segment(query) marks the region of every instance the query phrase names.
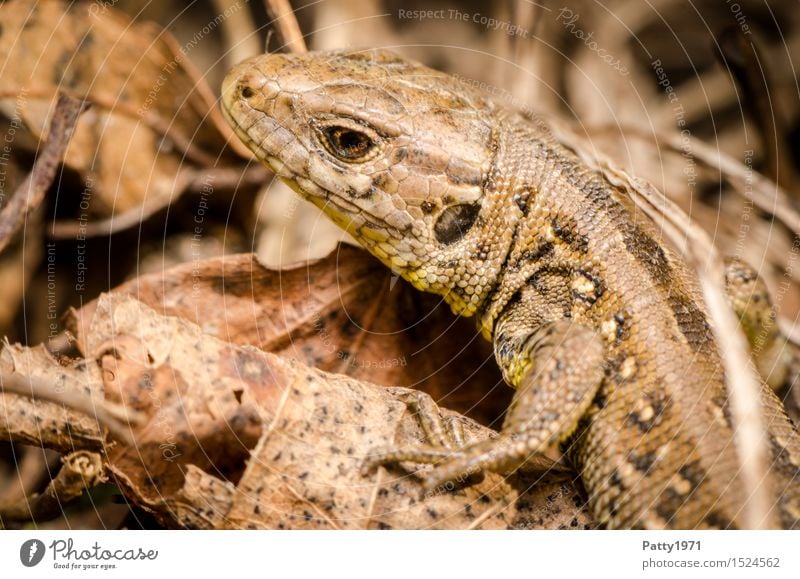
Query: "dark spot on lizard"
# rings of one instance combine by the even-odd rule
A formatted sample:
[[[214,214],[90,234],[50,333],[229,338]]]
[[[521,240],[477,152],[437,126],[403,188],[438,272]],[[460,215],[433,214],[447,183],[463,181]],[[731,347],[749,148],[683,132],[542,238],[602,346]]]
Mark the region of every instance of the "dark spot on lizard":
[[[516,351],[516,345],[513,339],[509,339],[505,334],[501,334],[496,338],[494,346],[497,357],[503,360],[510,360],[514,355]]]
[[[616,343],[619,343],[626,339],[629,332],[629,328],[627,320],[628,318],[624,312],[620,312],[614,315],[614,320],[616,323],[616,332],[615,339]]]
[[[606,407],[608,401],[605,389],[601,386],[598,391],[593,401],[593,405],[596,410],[600,410]]]
[[[638,427],[642,433],[648,433],[662,422],[666,413],[671,405],[671,401],[664,392],[658,391],[644,394],[644,399],[646,403],[644,410],[634,410],[628,413],[627,422]]]
[[[722,410],[723,417],[727,426],[730,428],[733,428],[733,424],[731,412],[730,407],[729,399],[727,395],[718,393],[712,397],[712,403],[716,406]]]
[[[705,524],[711,528],[720,529],[728,529],[735,528],[731,521],[716,510],[712,510],[706,514],[703,520]]]
[[[473,259],[482,261],[488,259],[489,254],[491,250],[491,243],[487,240],[481,240],[477,242],[477,243],[474,251],[472,255]]]
[[[529,262],[536,263],[552,253],[554,249],[553,243],[542,240],[541,239],[537,246],[531,249],[524,250],[520,256],[518,263],[525,262]]]
[[[636,258],[647,270],[653,280],[660,285],[667,285],[672,277],[672,270],[663,248],[638,225],[631,220],[627,220],[622,227],[623,239],[628,252]]]
[[[438,241],[443,244],[448,245],[454,243],[463,237],[470,230],[477,220],[480,209],[480,205],[476,203],[471,204],[463,204],[455,205],[445,208],[434,225],[434,233]]]
[[[506,308],[509,308],[519,303],[522,299],[522,289],[517,289],[506,304]]]
[[[679,470],[680,475],[690,483],[691,487],[691,492],[698,488],[703,481],[707,476],[699,461],[695,460],[682,466]]]
[[[577,299],[582,301],[592,306],[599,298],[603,296],[605,289],[604,285],[599,277],[583,269],[579,269],[576,273],[592,284],[594,288],[590,291],[583,291],[572,287],[572,296]]]
[[[628,380],[620,374],[624,361],[629,358],[630,354],[625,350],[621,350],[612,358],[607,360],[605,370],[605,376],[609,379],[612,384],[625,384]]]
[[[694,301],[688,297],[677,293],[670,293],[667,300],[673,312],[679,329],[686,339],[689,345],[694,351],[709,354],[714,344],[711,330],[705,316]]]
[[[457,185],[464,184],[471,186],[482,186],[483,178],[481,174],[475,171],[464,171],[464,168],[459,168],[457,163],[455,167],[452,160],[451,164],[446,168],[445,173],[450,182]],[[459,174],[459,171],[463,171],[463,174]]]
[[[571,218],[562,216],[551,220],[551,225],[553,229],[553,234],[575,251],[581,253],[587,253],[589,240],[586,235],[582,235],[577,232],[578,227],[576,221]]]
[[[384,191],[387,185],[390,181],[390,177],[386,173],[382,173],[375,177],[372,181],[370,189],[374,192],[378,190]]]
[[[434,202],[427,200],[421,203],[420,207],[423,212],[427,214],[428,214],[432,213],[436,208],[437,206]]]
[[[638,454],[632,451],[628,454],[628,460],[637,470],[646,475],[656,462],[656,454],[652,452],[646,452],[642,454]]]
[[[656,513],[670,525],[678,512],[684,505],[687,501],[689,495],[683,495],[677,492],[674,488],[667,486],[661,493],[659,499],[656,503],[655,508]]]
[[[619,514],[619,509],[617,503],[617,496],[610,496],[607,501],[607,505],[606,507],[609,514],[612,519],[616,519]]]
[[[531,191],[526,188],[522,188],[514,193],[512,197],[513,202],[517,205],[521,212],[524,217],[527,217],[529,212],[529,206]]]
[[[376,192],[377,194],[377,189],[371,184],[369,188],[365,191],[363,193],[359,193],[356,189],[349,185],[344,187],[343,192],[348,197],[356,199],[370,199]]]

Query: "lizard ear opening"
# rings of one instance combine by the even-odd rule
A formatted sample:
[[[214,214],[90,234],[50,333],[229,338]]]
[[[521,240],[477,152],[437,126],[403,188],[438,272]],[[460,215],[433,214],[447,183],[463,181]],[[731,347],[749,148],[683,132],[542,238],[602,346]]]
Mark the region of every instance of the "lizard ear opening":
[[[462,238],[470,229],[476,221],[480,210],[480,205],[476,203],[472,204],[461,204],[448,207],[442,212],[434,226],[434,233],[437,240],[446,245],[452,244]]]

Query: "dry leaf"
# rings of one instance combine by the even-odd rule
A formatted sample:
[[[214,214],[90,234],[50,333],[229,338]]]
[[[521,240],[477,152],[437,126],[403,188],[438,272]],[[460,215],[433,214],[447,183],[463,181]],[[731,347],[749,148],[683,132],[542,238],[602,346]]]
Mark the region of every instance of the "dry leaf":
[[[451,493],[432,493],[421,499],[419,478],[399,468],[363,476],[361,469],[365,457],[388,444],[417,442],[423,434],[402,399],[413,391],[400,388],[386,388],[317,370],[248,346],[234,345],[204,334],[198,326],[176,317],[164,317],[128,296],[110,294],[99,299],[82,342],[90,358],[98,357],[108,400],[131,406],[151,419],[136,432],[136,447],[119,447],[110,451],[108,468],[130,498],[172,524],[219,528],[462,528],[559,527],[591,524],[574,487],[566,483],[537,481],[537,485],[514,477],[506,481],[492,473],[476,485]],[[494,433],[463,417],[467,439],[481,439]]]
[[[215,106],[215,97],[187,59],[188,46],[179,47],[169,34],[150,24],[131,23],[127,17],[102,3],[19,0],[0,4],[3,32],[0,38],[0,61],[5,62],[0,110],[11,118],[19,118],[37,139],[43,138],[56,90],[93,104],[91,110],[81,118],[65,157],[65,164],[79,174],[86,189],[70,202],[78,206],[81,221],[59,229],[61,235],[104,233],[110,230],[112,216],[118,226],[131,225],[166,206],[198,178],[203,167],[228,166],[241,160],[226,146],[230,133]]]
[[[503,381],[489,344],[480,336],[472,320],[455,317],[437,295],[422,294],[403,281],[393,277],[386,268],[361,250],[342,244],[326,258],[281,270],[270,270],[258,264],[252,255],[240,255],[183,265],[164,272],[137,278],[114,290],[131,295],[160,312],[184,318],[201,326],[206,333],[236,344],[250,344],[321,369],[388,386],[407,386],[427,392],[441,405],[470,416],[487,425],[495,422],[509,403],[512,392]],[[88,330],[79,326],[88,316],[84,312],[69,321],[73,333],[83,339]]]
[[[0,391],[0,438],[70,452],[74,450],[99,450],[106,442],[105,435],[95,418],[64,407],[54,402],[40,401]],[[99,370],[95,363],[80,361],[64,366],[58,363],[43,346],[28,348],[18,345],[6,344],[0,352],[0,372],[4,375],[17,375],[36,378],[53,385],[58,391],[90,394],[102,400],[102,382]]]

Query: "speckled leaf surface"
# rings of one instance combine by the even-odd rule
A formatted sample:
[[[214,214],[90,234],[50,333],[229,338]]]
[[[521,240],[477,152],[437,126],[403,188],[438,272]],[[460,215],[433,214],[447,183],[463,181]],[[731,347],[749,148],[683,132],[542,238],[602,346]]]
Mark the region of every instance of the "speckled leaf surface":
[[[341,375],[330,374],[248,346],[233,345],[203,333],[200,327],[176,317],[162,316],[129,296],[107,295],[96,305],[84,344],[88,355],[99,359],[107,399],[129,405],[151,418],[136,433],[136,447],[118,447],[109,453],[109,467],[129,497],[171,523],[206,528],[556,528],[591,524],[581,506],[576,504],[574,488],[557,482],[529,482],[490,475],[477,484],[454,492],[423,494],[412,467],[362,473],[364,458],[390,443],[410,443],[421,439],[419,427],[403,401],[407,389],[383,387]],[[482,439],[493,432],[463,418],[468,438]]]
[[[323,259],[280,270],[263,268],[250,253],[183,265],[161,273],[141,276],[114,290],[131,295],[162,313],[178,316],[200,325],[206,333],[235,344],[250,344],[321,369],[388,386],[405,386],[426,391],[441,405],[474,418],[485,424],[495,424],[510,400],[511,390],[506,386],[495,363],[491,345],[480,336],[472,321],[454,316],[438,296],[422,294],[402,280],[393,279],[385,267],[359,249],[343,244]]]
[[[68,452],[79,449],[96,450],[103,447],[106,442],[105,433],[94,418],[52,402],[41,400],[34,400],[14,394],[0,392],[0,439],[20,441]],[[94,363],[79,361],[63,365],[53,358],[43,345],[30,348],[19,345],[5,343],[0,352],[0,372],[5,376],[17,375],[21,377],[41,380],[62,392],[78,393],[103,398],[102,383],[99,369]]]

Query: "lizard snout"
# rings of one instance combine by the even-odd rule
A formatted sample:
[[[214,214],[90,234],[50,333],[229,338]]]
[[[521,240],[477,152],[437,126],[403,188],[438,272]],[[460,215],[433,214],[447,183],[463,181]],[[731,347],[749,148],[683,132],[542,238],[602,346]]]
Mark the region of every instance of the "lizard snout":
[[[259,66],[259,57],[242,62],[232,69],[225,77],[222,84],[222,102],[224,107],[230,111],[238,101],[252,101],[257,98],[261,100],[274,98],[279,92],[278,84],[271,80],[268,75],[264,74]]]
[[[264,110],[264,105],[274,100],[286,87],[282,87],[280,80],[285,74],[293,61],[291,55],[275,54],[263,54],[243,61],[231,69],[224,79],[222,85],[222,104],[229,114],[233,114],[237,106],[247,103],[250,107]]]

